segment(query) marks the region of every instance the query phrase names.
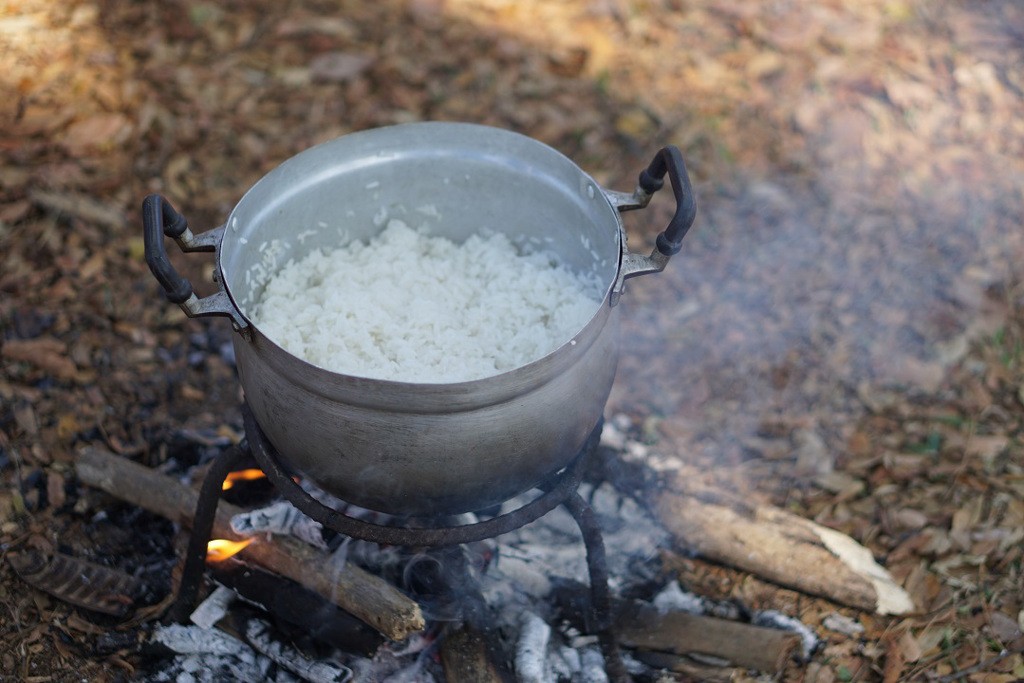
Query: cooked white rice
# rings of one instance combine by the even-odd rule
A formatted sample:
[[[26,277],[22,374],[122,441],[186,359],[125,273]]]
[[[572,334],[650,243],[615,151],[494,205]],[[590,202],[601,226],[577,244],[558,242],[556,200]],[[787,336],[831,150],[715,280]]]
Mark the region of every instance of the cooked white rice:
[[[449,383],[488,377],[535,361],[572,339],[594,315],[604,294],[597,276],[583,277],[556,263],[551,253],[520,253],[504,234],[474,235],[461,244],[413,229],[393,218],[379,235],[367,242],[356,241],[331,251],[317,250],[298,261],[292,260],[269,279],[251,318],[259,329],[279,346],[321,368],[350,375],[407,382]]]

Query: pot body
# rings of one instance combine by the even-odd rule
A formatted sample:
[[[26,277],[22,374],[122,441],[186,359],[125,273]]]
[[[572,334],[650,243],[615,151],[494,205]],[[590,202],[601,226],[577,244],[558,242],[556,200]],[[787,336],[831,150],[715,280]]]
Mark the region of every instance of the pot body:
[[[426,123],[397,126],[344,136],[294,156],[254,185],[229,215],[217,253],[220,284],[249,328],[234,340],[239,375],[247,401],[265,434],[287,462],[341,499],[387,513],[426,516],[481,510],[527,490],[571,462],[600,418],[614,379],[619,347],[617,309],[609,303],[623,254],[624,235],[618,210],[597,183],[562,154],[530,138],[503,130],[467,124]],[[596,275],[605,286],[603,301],[594,303],[594,316],[573,338],[544,357],[514,370],[483,379],[447,384],[402,383],[341,374],[311,365],[276,345],[252,323],[251,313],[268,277],[289,260],[375,234],[392,217],[460,242],[477,231],[502,231],[523,248],[544,248],[578,272]]]

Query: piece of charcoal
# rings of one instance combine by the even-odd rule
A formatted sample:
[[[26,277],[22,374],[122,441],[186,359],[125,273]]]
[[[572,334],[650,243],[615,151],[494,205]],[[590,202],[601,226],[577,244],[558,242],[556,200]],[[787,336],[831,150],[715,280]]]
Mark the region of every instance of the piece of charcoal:
[[[130,631],[111,631],[102,634],[97,637],[93,645],[93,654],[100,657],[105,657],[119,652],[128,651],[136,651],[139,647],[140,641],[139,632],[136,628]]]

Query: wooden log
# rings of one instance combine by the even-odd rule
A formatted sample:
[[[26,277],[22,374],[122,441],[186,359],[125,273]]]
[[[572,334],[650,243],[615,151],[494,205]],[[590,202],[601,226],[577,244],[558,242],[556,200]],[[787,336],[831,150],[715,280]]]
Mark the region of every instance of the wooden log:
[[[695,482],[697,478],[677,475],[663,484],[654,496],[653,512],[674,538],[678,547],[708,559],[746,571],[783,586],[863,610],[881,614],[904,614],[915,610],[912,600],[885,569],[876,563],[868,550],[847,535],[769,505],[753,502]]]
[[[642,652],[660,653],[674,657],[653,657],[648,659],[676,662],[679,657],[700,657],[721,662],[720,668],[727,666],[754,669],[768,673],[780,672],[800,645],[800,636],[794,632],[752,625],[747,623],[674,610],[661,611],[650,603],[639,601],[614,600],[612,606],[613,627],[620,645],[637,650],[637,657]],[[555,582],[553,597],[562,617],[581,630],[587,631],[587,616],[590,610],[589,592],[586,586],[575,581],[563,579]],[[710,665],[692,662],[692,666],[701,667]]]
[[[689,656],[701,655],[727,661],[732,666],[772,673],[780,672],[800,645],[800,636],[792,632],[679,611],[662,612],[648,604],[632,602],[617,610],[615,626],[620,644],[624,646],[649,651]]]
[[[350,563],[333,569],[326,553],[290,537],[260,537],[243,550],[241,557],[296,582],[317,593],[368,624],[390,639],[400,640],[424,628],[425,622],[418,605],[387,582]],[[102,490],[122,500],[160,515],[190,528],[198,496],[197,492],[172,478],[102,449],[86,448],[76,457],[76,471],[82,483]],[[237,540],[241,538],[231,530],[230,518],[244,510],[222,501],[218,507],[213,529],[216,537]]]

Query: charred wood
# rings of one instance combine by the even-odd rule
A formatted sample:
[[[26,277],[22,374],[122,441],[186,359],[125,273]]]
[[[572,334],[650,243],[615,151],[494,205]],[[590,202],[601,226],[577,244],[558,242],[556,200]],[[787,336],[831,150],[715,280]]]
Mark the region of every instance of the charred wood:
[[[446,633],[442,642],[440,652],[446,679],[449,683],[502,683],[503,679],[489,653],[485,634],[465,624],[461,628],[450,630]]]
[[[371,656],[384,641],[378,633],[350,614],[297,583],[243,562],[233,557],[210,566],[211,574],[216,580],[234,591],[246,601],[260,607],[272,617],[293,627],[300,633],[319,643],[364,656]]]

